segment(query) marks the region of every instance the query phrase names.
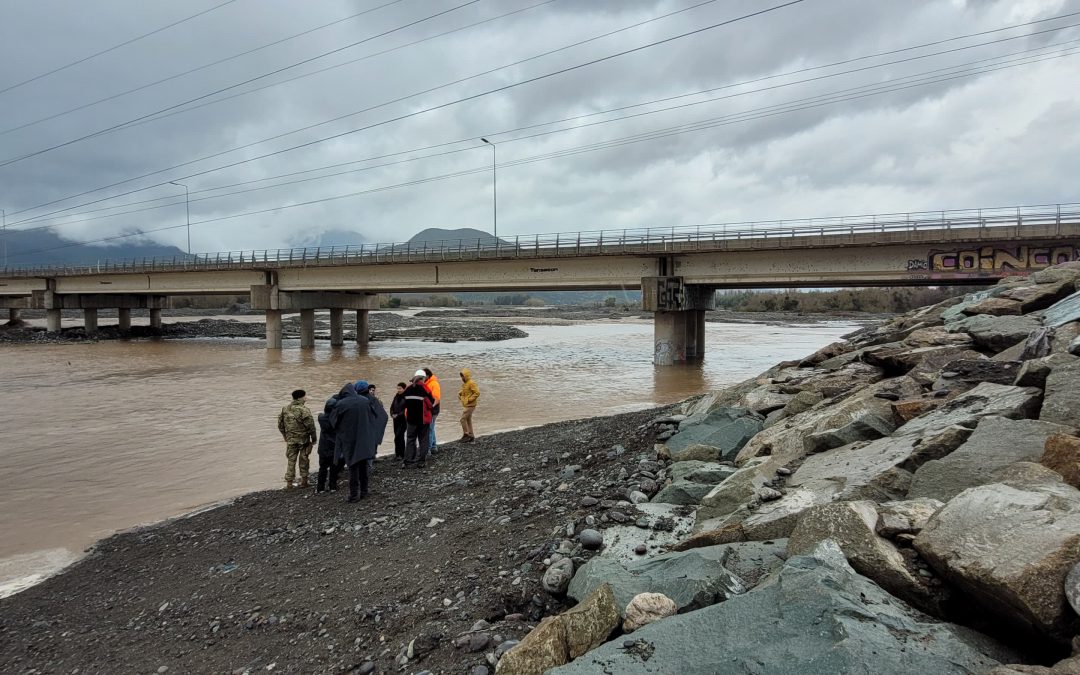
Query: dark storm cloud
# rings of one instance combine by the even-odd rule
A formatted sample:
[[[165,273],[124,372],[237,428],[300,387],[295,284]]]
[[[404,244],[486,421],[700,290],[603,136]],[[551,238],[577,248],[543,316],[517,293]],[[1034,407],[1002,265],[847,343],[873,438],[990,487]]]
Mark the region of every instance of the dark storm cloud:
[[[1063,131],[1076,125],[1078,109],[1074,85],[1078,56],[591,152],[514,167],[514,161],[761,108],[1080,37],[1074,29],[952,54],[516,142],[511,139],[555,127],[498,136],[500,234],[689,223],[1076,199],[1070,179],[1080,167],[1078,142]],[[491,155],[479,136],[1080,10],[1080,0],[877,2],[808,0],[798,5],[520,87],[277,156],[185,180],[199,200],[198,190],[464,139],[474,146],[466,152],[191,204],[194,222],[358,192],[489,166]],[[0,206],[9,213],[328,120],[698,4],[695,0],[560,1],[380,56],[81,142],[0,169]],[[196,20],[0,95],[1,131],[383,4],[386,0],[301,2],[239,0]],[[312,241],[324,230],[354,230],[372,241],[401,240],[426,227],[487,227],[491,221],[491,174],[487,172],[194,227],[197,250],[277,247]],[[133,119],[462,4],[466,0],[406,0],[347,22],[170,82],[0,137],[0,159],[15,157]],[[47,208],[14,215],[9,222],[202,171],[384,120],[663,39],[760,9],[765,3],[725,0],[319,127]],[[174,6],[125,0],[78,4],[47,0],[6,5],[0,23],[0,88],[219,3],[210,0]],[[228,92],[225,97],[533,5],[541,0],[484,0],[407,29]],[[182,188],[166,185],[72,212],[178,194],[169,207],[102,220],[95,212],[61,221],[64,235],[89,239],[183,223]],[[942,49],[1077,22],[1073,19],[946,45]],[[717,97],[823,74],[833,69],[716,92]],[[163,242],[178,243],[182,229],[153,235]],[[609,114],[557,126],[563,128],[620,116]]]

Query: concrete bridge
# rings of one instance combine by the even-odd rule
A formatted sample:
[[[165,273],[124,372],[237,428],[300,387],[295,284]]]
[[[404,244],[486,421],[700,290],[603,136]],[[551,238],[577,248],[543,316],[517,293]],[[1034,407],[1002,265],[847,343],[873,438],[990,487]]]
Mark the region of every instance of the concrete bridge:
[[[98,308],[118,308],[121,330],[130,328],[132,308],[149,308],[151,326],[160,326],[162,310],[172,295],[249,294],[253,308],[266,310],[266,348],[281,348],[283,312],[301,314],[301,348],[314,347],[315,309],[330,309],[332,346],[343,345],[343,311],[357,311],[357,341],[366,345],[368,311],[378,308],[378,293],[641,289],[644,309],[655,312],[655,363],[663,365],[698,359],[704,354],[705,311],[712,309],[716,289],[989,284],[1007,276],[1024,275],[1061,262],[1080,259],[1080,204],[1043,206],[632,230],[615,230],[519,237],[511,241],[493,239],[221,253],[186,257],[103,262],[89,266],[8,268],[0,271],[0,304],[15,318],[20,308],[46,309],[48,331],[59,331],[61,309],[83,309],[87,332],[96,330]]]

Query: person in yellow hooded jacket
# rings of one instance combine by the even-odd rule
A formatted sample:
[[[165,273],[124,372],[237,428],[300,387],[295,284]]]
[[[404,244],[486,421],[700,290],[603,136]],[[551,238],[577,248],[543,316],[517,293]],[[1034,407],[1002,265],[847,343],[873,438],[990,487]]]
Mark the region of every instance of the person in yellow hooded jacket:
[[[470,369],[466,368],[460,371],[462,385],[458,394],[463,410],[460,420],[463,432],[460,442],[471,442],[475,440],[472,419],[480,394],[479,388],[472,376]]]

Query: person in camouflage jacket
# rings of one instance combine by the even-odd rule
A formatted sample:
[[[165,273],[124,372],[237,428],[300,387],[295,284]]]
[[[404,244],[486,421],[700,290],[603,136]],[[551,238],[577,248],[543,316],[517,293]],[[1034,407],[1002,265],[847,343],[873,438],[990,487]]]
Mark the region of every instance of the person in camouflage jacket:
[[[315,421],[310,411],[305,404],[307,393],[303,390],[294,390],[292,394],[293,401],[282,409],[278,417],[278,428],[286,444],[287,467],[285,477],[286,489],[292,489],[298,463],[301,482],[299,487],[308,487],[309,481],[310,453],[317,440]]]

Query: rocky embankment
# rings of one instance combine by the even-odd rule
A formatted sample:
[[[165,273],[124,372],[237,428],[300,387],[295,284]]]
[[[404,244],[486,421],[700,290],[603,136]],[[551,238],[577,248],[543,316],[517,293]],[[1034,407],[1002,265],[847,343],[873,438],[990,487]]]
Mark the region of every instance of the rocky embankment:
[[[89,337],[81,326],[67,327],[57,334],[47,333],[42,327],[32,327],[24,321],[14,325],[0,325],[0,342],[62,343],[156,337],[173,339],[196,338],[265,338],[265,323],[259,322],[204,318],[198,320],[163,324],[159,330],[145,325],[133,325],[129,331],[122,331],[115,325],[100,326],[96,334]],[[529,336],[526,332],[514,326],[496,322],[415,318],[387,312],[372,312],[369,316],[369,328],[370,340],[414,340],[435,342],[482,341],[499,341]],[[300,321],[298,315],[283,319],[283,334],[286,339],[300,339]],[[329,340],[329,318],[316,315],[316,340]],[[349,312],[343,322],[346,342],[355,341],[355,313]],[[189,311],[181,316],[191,316]]]
[[[733,387],[666,409],[552,425],[444,446],[433,466],[416,473],[380,461],[372,499],[348,506],[337,496],[264,491],[214,511],[107,540],[67,572],[0,603],[0,669],[4,672],[221,672],[552,674],[581,673],[958,673],[1080,673],[1080,435],[1080,263],[1071,263],[899,317]]]

